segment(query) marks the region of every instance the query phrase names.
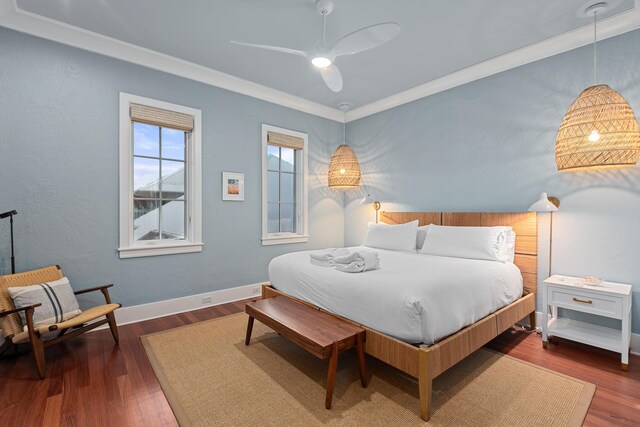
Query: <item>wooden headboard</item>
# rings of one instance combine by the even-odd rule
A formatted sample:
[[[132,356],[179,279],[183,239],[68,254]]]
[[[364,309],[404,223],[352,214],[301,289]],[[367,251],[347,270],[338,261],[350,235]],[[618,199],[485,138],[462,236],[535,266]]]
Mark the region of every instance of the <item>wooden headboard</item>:
[[[401,224],[419,219],[419,226],[431,224],[454,226],[511,226],[516,234],[515,257],[514,262],[519,268],[522,274],[525,291],[536,292],[537,286],[537,221],[535,212],[511,213],[490,213],[440,212],[380,212],[380,221],[389,224]]]

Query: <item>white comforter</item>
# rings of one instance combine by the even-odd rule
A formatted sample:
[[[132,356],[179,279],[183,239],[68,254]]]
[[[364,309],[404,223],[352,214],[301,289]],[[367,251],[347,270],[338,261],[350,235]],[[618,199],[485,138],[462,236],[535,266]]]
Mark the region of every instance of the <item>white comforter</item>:
[[[519,298],[522,294],[522,277],[518,268],[512,263],[444,257],[359,247],[350,250],[366,249],[379,251],[381,269],[354,274],[348,274],[335,269],[310,264],[309,251],[289,253],[274,258],[269,265],[269,275],[272,286],[281,291],[386,334],[407,342],[431,344],[479,320],[489,314]]]

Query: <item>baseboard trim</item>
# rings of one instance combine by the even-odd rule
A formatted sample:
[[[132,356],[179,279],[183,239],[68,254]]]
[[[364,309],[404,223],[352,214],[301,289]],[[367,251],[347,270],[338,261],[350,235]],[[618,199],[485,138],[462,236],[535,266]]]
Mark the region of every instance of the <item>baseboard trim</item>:
[[[630,353],[636,355],[640,355],[640,334],[633,334],[632,332],[630,340]],[[539,330],[542,324],[543,320],[543,312],[536,312],[536,319],[537,329]]]
[[[261,294],[261,287],[265,282],[264,282],[198,294],[150,303],[121,308],[115,311],[116,322],[120,326],[141,322],[171,315],[183,313],[253,297],[259,297]],[[99,330],[107,328],[106,324],[94,330]],[[206,303],[202,300],[206,298],[211,298]]]

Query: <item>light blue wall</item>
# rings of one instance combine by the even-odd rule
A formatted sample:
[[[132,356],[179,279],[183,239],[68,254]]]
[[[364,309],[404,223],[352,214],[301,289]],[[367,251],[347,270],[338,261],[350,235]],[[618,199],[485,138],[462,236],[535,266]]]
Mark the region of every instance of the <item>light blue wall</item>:
[[[592,48],[584,47],[492,76],[350,123],[347,129],[347,138],[362,163],[365,188],[382,202],[382,210],[480,211],[524,211],[544,191],[561,198],[561,209],[554,217],[553,272],[570,275],[592,275],[634,285],[633,331],[640,334],[640,166],[621,170],[575,173],[561,173],[556,170],[554,155],[556,133],[566,110],[582,90],[592,84]],[[601,79],[623,95],[638,115],[640,111],[640,30],[598,43],[598,73]],[[358,205],[364,190],[346,192],[345,207],[345,245],[360,244],[366,231],[366,222],[374,218],[372,208]],[[540,277],[547,275],[548,213],[540,217]]]
[[[77,289],[107,282],[117,283],[112,299],[128,306],[260,282],[267,280],[267,264],[275,256],[288,251],[343,245],[343,193],[326,188],[328,160],[343,135],[341,124],[189,80],[0,28],[0,212],[16,208],[15,226],[17,271],[58,263]],[[118,239],[118,96],[121,91],[201,109],[203,126],[203,238],[205,245],[203,253],[120,260],[117,255]],[[261,247],[261,122],[309,133],[309,185],[310,239],[308,244]],[[222,202],[221,197],[221,171],[245,172],[245,202]],[[0,273],[9,273],[9,229],[7,219],[0,224]]]
[[[383,210],[523,211],[545,190],[563,201],[554,221],[553,272],[596,276],[634,284],[634,333],[640,333],[640,220],[640,168],[584,173],[558,173],[554,165],[555,134],[565,111],[582,89],[591,84],[591,49],[585,47],[468,84],[347,124],[347,138],[362,163],[365,188],[344,193],[326,188],[326,173],[330,156],[341,137],[341,124],[209,86],[0,28],[0,211],[18,209],[15,228],[18,271],[59,262],[77,288],[101,282],[115,282],[114,298],[128,306],[264,281],[269,260],[282,252],[361,243],[374,211],[357,203],[366,190],[383,202]],[[194,107],[203,110],[204,253],[120,260],[115,252],[118,245],[118,93],[122,91]],[[310,244],[261,247],[260,126],[261,122],[309,133]],[[601,79],[623,94],[637,113],[640,105],[640,30],[600,42],[598,62]],[[245,172],[246,202],[221,202],[221,171]],[[0,274],[9,272],[8,221],[0,221]],[[548,217],[540,217],[540,277],[546,272]]]

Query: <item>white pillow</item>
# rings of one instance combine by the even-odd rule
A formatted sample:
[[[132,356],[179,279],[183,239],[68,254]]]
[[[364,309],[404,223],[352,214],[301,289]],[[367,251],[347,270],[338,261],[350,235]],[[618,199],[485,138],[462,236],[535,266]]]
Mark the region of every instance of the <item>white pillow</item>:
[[[490,227],[439,226],[431,225],[428,230],[427,237],[420,253],[433,255],[484,260],[491,260],[504,262],[508,260],[506,246],[507,235],[511,228],[502,226]]]
[[[407,223],[396,225],[382,224],[384,223],[377,224],[369,222],[368,227],[368,231],[363,243],[364,246],[377,248],[410,252],[415,252],[416,246],[418,224],[418,220]]]
[[[418,251],[422,249],[425,240],[427,236],[428,228],[429,230],[429,225],[425,225],[427,226],[419,226],[417,230],[417,235],[416,248]]]
[[[514,262],[515,252],[515,248],[516,234],[513,230],[509,229],[507,232],[506,237],[504,244],[505,254],[506,261],[512,263]]]
[[[65,277],[57,280],[34,285],[18,287],[8,287],[8,292],[13,301],[16,308],[23,307],[39,303],[42,305],[34,309],[33,320],[35,326],[56,324],[71,319],[81,313],[78,302],[67,278]],[[27,328],[24,310],[19,313],[25,329]]]

